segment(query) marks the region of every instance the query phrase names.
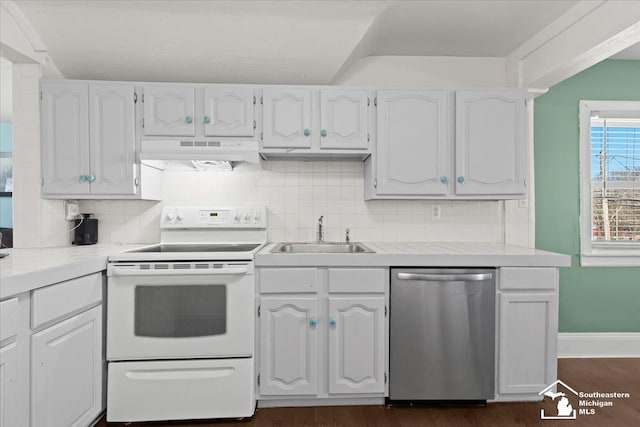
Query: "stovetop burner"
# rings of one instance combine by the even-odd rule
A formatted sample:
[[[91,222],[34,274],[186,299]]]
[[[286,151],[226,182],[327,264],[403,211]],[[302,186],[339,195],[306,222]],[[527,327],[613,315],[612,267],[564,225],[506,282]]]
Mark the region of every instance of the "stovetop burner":
[[[187,252],[192,253],[209,253],[232,252],[250,252],[257,248],[261,244],[161,244],[152,246],[129,251],[129,253],[183,253]]]

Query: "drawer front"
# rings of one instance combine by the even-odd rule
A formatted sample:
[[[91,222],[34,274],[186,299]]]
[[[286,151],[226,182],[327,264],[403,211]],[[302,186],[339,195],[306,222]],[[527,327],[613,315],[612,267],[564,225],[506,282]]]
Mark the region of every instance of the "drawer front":
[[[103,280],[101,272],[90,275],[81,277],[46,287],[33,291],[32,296],[32,309],[31,326],[35,329],[41,325],[54,320],[63,318],[87,308],[97,305],[102,301],[102,286]]]
[[[317,269],[313,268],[282,268],[270,269],[260,269],[260,293],[317,293]]]
[[[246,417],[252,416],[254,411],[253,372],[253,358],[240,358],[238,359],[221,359],[168,361],[112,362],[108,364],[107,421],[114,422],[148,421],[191,419]]]
[[[18,298],[12,298],[1,302],[0,303],[0,341],[10,338],[17,335],[18,327]]]
[[[388,269],[369,269],[333,268],[329,270],[329,293],[384,293],[388,279]]]
[[[537,290],[541,289],[548,290],[556,290],[557,286],[557,269],[553,268],[500,268],[500,281],[499,288],[502,290]]]

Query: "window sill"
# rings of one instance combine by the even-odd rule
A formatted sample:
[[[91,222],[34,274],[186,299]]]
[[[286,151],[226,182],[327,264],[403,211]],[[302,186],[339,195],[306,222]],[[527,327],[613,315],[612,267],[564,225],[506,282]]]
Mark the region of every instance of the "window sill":
[[[584,267],[640,267],[640,250],[631,250],[624,254],[620,254],[620,250],[615,251],[605,250],[598,250],[594,249],[592,254],[580,254],[580,265]]]

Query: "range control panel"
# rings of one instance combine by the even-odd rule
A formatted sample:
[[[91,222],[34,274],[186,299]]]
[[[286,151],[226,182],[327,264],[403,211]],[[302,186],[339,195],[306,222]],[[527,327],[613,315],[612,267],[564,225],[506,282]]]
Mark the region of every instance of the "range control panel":
[[[182,228],[247,228],[266,229],[266,208],[262,207],[222,207],[200,206],[165,206],[162,211],[161,218],[161,228],[167,229]]]

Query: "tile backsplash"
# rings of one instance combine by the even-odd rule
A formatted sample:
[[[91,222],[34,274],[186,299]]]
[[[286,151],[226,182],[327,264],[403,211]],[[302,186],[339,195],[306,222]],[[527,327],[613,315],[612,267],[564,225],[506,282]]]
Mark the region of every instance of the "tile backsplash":
[[[257,170],[241,165],[231,172],[197,171],[185,164],[172,163],[163,174],[163,202],[110,200],[80,201],[80,208],[83,213],[93,213],[99,220],[99,242],[104,243],[157,243],[160,237],[159,228],[160,214],[163,205],[266,205],[268,212],[268,227],[269,241],[306,241],[315,239],[315,226],[320,215],[324,215],[325,239],[333,241],[344,240],[345,228],[350,228],[352,241],[480,241],[501,242],[504,238],[504,201],[455,201],[385,200],[363,201],[363,163],[359,161],[266,161],[263,170]],[[432,218],[432,205],[441,205],[441,215],[439,220]]]

